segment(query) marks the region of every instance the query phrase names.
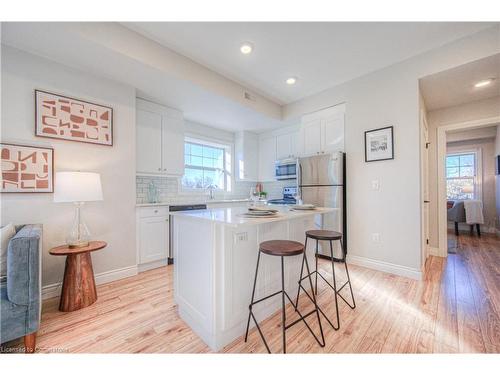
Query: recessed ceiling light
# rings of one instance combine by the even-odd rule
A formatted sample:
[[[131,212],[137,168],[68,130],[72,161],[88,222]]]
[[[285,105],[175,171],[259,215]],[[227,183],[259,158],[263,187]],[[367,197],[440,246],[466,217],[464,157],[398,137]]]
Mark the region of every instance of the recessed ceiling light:
[[[297,78],[295,77],[291,77],[287,79],[286,82],[289,85],[293,85],[297,82]]]
[[[477,88],[481,88],[490,85],[494,80],[494,78],[490,78],[488,79],[482,80],[474,84],[476,85],[473,85]]]
[[[244,42],[241,46],[240,49],[241,53],[246,54],[250,54],[252,52],[253,48],[252,44],[248,42]]]

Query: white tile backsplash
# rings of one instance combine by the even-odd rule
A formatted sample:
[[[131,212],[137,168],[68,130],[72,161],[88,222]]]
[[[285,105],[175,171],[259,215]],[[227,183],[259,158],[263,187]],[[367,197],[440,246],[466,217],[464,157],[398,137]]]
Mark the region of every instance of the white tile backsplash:
[[[151,181],[157,186],[159,194],[159,201],[163,202],[167,201],[172,202],[185,202],[187,201],[195,203],[205,201],[208,195],[208,192],[198,194],[185,192],[180,191],[178,179],[174,177],[154,176],[136,176],[136,203],[140,204],[144,203],[148,203],[148,186]],[[248,198],[250,194],[250,189],[255,186],[255,182],[235,182],[233,191],[229,193],[215,192],[215,199],[231,199]],[[274,199],[281,198],[283,187],[288,186],[294,186],[296,182],[294,179],[285,181],[267,182],[263,183],[263,188],[268,194],[268,199]]]

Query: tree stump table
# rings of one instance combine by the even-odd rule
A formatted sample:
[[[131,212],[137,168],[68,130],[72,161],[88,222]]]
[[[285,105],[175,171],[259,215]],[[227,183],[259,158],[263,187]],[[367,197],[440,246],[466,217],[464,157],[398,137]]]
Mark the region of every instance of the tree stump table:
[[[67,256],[66,260],[62,291],[59,307],[59,311],[70,312],[92,305],[97,299],[97,295],[91,257],[91,252],[102,249],[108,245],[103,241],[91,241],[88,246],[75,248],[71,248],[66,245],[56,247],[51,249],[49,253],[56,256]]]

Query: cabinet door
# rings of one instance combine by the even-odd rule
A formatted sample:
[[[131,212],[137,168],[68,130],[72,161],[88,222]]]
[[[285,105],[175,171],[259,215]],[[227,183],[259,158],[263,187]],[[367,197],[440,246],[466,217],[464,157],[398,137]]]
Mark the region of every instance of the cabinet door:
[[[300,133],[299,131],[295,131],[290,134],[290,152],[292,157],[296,157],[300,156],[301,152],[299,145],[299,139]]]
[[[322,120],[322,152],[344,151],[344,113],[336,113],[338,114],[333,114],[326,117]]]
[[[136,143],[137,147],[136,154],[136,168],[137,172],[148,173],[162,173],[161,156],[161,150],[162,118],[161,114],[140,109],[137,109],[136,116]]]
[[[259,146],[259,165],[260,181],[275,181],[274,173],[274,169],[276,158],[276,137],[269,137],[267,138],[261,138]]]
[[[291,134],[285,134],[281,135],[276,136],[276,146],[277,160],[282,159],[289,158],[292,156],[291,145]]]
[[[177,116],[167,114],[162,117],[162,172],[169,175],[180,176],[184,175],[184,167],[185,163],[184,158],[184,122],[181,115]]]
[[[303,149],[303,153],[306,155],[320,154],[322,147],[321,137],[322,133],[321,128],[322,128],[320,119],[316,119],[306,123],[302,126],[303,132],[302,136],[304,144]]]
[[[142,264],[167,258],[168,257],[169,235],[169,221],[168,216],[161,216],[159,217],[152,217],[140,218],[140,226],[139,230],[140,242],[140,263]]]

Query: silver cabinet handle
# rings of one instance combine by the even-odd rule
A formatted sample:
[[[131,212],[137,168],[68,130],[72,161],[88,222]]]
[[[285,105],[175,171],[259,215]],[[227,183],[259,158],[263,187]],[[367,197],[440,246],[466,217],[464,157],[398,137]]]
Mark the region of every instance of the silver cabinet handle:
[[[161,171],[161,168],[158,168],[158,171]]]
[[[154,213],[158,213],[158,210],[154,210]]]

